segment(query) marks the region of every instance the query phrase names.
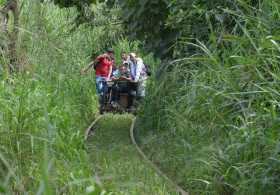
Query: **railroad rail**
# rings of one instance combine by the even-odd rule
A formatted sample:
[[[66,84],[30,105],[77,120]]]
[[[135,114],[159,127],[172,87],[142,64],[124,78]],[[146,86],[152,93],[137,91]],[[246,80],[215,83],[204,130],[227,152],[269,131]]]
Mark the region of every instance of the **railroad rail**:
[[[189,195],[189,193],[183,189],[174,181],[170,178],[164,173],[161,170],[158,166],[151,161],[139,146],[136,141],[134,134],[135,130],[135,125],[137,118],[138,117],[134,117],[132,120],[132,122],[130,128],[130,138],[132,142],[132,143],[143,160],[152,168],[153,168],[158,175],[163,178],[172,186],[173,186],[176,191],[182,195]],[[89,138],[89,136],[93,134],[96,129],[96,127],[98,123],[105,115],[100,115],[94,120],[86,130],[85,133],[84,137],[85,141]]]

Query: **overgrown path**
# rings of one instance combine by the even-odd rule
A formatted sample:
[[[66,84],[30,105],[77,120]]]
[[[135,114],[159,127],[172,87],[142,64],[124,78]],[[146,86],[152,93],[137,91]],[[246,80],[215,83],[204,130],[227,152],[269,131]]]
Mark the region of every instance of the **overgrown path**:
[[[174,192],[171,192],[169,187],[164,180],[156,174],[154,170],[147,165],[140,157],[130,140],[129,133],[132,118],[128,115],[108,115],[100,120],[94,134],[88,141],[88,148],[90,152],[96,176],[104,186],[105,189],[112,189],[123,194],[151,195],[155,195],[178,194]]]

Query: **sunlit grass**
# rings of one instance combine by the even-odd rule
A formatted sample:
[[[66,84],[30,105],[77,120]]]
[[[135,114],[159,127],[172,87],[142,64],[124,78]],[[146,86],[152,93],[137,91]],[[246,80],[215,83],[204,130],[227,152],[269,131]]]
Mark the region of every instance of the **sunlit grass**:
[[[67,18],[75,15],[74,11],[61,10],[49,3],[44,4],[39,11],[35,1],[29,1],[22,4],[20,35],[19,40],[19,53],[24,55],[24,61],[27,62],[24,72],[7,76],[1,74],[0,98],[0,194],[85,194],[87,187],[96,185],[95,180],[92,176],[92,168],[86,152],[83,140],[83,132],[89,122],[94,119],[97,108],[93,76],[82,77],[79,72],[81,67],[87,64],[92,51],[93,46],[101,51],[95,38],[100,35],[100,30],[92,31],[89,27],[82,26],[70,35],[70,22]],[[5,59],[1,56],[1,67],[6,64]],[[40,12],[43,21],[38,20],[38,12]],[[95,190],[92,194],[98,194]]]
[[[93,27],[82,25],[73,30],[73,19],[77,14],[75,9],[60,9],[49,2],[40,3],[36,1],[22,1],[18,46],[18,52],[21,56],[20,63],[24,64],[24,71],[10,75],[4,72],[8,62],[4,53],[0,53],[1,76],[0,89],[0,194],[101,194],[102,190],[94,177],[93,163],[89,158],[83,138],[84,131],[88,125],[95,117],[98,112],[97,98],[95,94],[95,84],[93,71],[87,75],[80,75],[80,69],[88,64],[92,55],[101,54],[108,45],[112,43],[116,54],[116,62],[120,64],[120,52],[139,51],[137,42],[131,42],[121,37],[122,33],[120,26],[107,26],[109,33],[104,33],[104,26]],[[106,16],[101,14],[99,20],[106,20]],[[112,189],[103,189],[108,191],[116,191],[116,187]],[[147,59],[151,61],[152,57],[148,55]]]

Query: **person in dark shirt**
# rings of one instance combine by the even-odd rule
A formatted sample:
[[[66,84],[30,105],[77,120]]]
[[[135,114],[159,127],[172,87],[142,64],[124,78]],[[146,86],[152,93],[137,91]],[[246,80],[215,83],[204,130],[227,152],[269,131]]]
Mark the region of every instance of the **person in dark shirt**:
[[[129,96],[128,103],[128,107],[130,107],[132,103],[131,104],[131,99],[134,97],[131,97],[130,90],[130,82],[132,81],[130,73],[128,67],[129,65],[126,63],[122,63],[124,64],[120,65],[117,71],[117,73],[116,71],[113,78],[112,76],[112,80],[115,80],[114,87],[113,85],[112,92],[112,99],[111,104],[113,107],[117,107],[118,105],[117,101],[118,102],[120,98],[120,93],[127,93]]]

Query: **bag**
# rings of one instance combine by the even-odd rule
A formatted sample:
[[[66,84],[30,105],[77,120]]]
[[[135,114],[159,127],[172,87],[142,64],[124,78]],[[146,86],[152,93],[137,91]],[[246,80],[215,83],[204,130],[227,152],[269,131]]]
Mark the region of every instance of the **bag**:
[[[152,74],[151,70],[149,65],[145,64],[144,63],[145,69],[145,73],[146,71],[147,76],[151,76]]]
[[[94,70],[96,70],[96,69],[99,64],[99,62],[95,62],[94,65]]]

